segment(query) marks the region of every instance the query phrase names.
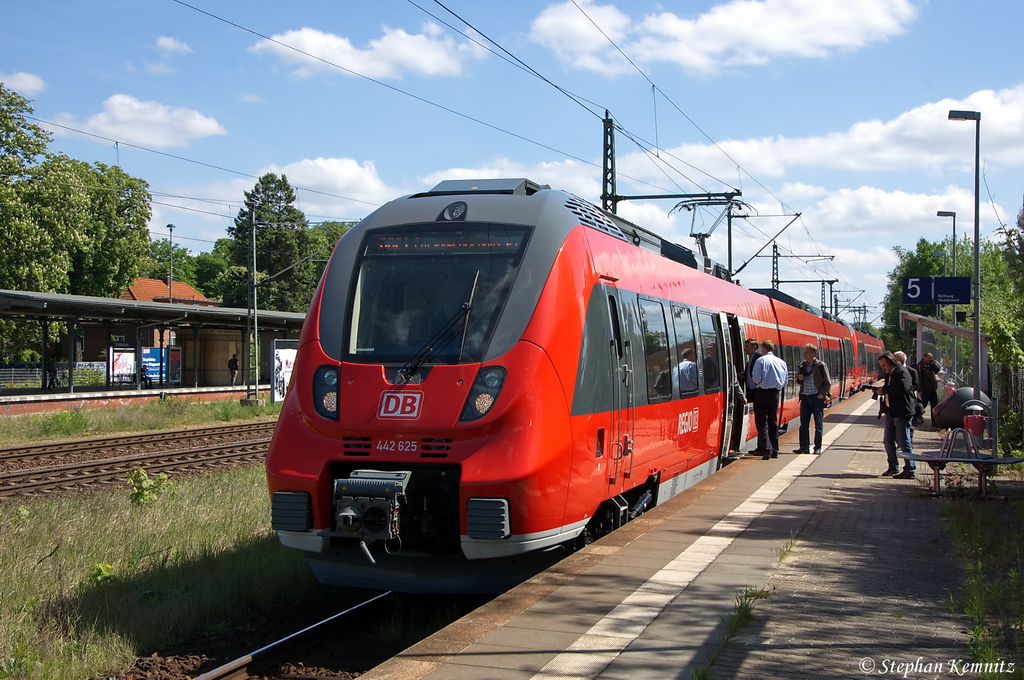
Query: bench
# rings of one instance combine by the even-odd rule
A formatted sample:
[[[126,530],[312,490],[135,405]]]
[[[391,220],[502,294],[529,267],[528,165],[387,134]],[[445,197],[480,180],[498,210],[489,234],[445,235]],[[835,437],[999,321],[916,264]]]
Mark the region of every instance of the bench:
[[[980,496],[985,499],[987,488],[987,476],[990,472],[994,475],[997,465],[1024,462],[1024,457],[997,457],[989,455],[983,455],[979,452],[974,435],[969,429],[955,428],[946,432],[939,455],[897,453],[898,458],[927,464],[933,471],[932,493],[937,496],[941,495],[940,484],[940,472],[950,463],[970,464],[978,471]],[[964,457],[954,457],[951,452],[958,437],[964,440],[968,455]]]

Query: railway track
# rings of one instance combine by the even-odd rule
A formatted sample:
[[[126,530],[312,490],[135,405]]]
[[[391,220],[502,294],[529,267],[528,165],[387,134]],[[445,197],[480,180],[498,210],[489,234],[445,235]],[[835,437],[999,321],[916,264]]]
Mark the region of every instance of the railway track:
[[[143,468],[151,472],[173,472],[210,470],[227,465],[258,461],[265,455],[275,423],[257,423],[152,434],[94,439],[0,450],[0,497],[21,496],[124,482],[126,475],[134,469]]]
[[[95,438],[48,444],[12,447],[0,449],[0,462],[36,458],[57,457],[73,453],[78,453],[154,443],[178,444],[199,439],[236,438],[240,435],[255,433],[272,433],[277,422],[264,422],[212,427],[157,433],[144,433],[114,437]]]
[[[255,671],[264,671],[273,665],[284,661],[321,640],[327,639],[343,625],[361,626],[366,619],[382,612],[392,591],[388,591],[363,602],[237,659],[195,678],[195,680],[240,680],[249,677]]]

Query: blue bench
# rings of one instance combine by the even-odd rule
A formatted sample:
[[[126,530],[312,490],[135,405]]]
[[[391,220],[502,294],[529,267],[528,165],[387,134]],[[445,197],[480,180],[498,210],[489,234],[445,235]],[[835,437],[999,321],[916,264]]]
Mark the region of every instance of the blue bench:
[[[949,463],[960,463],[973,465],[978,472],[980,497],[986,498],[988,473],[995,474],[997,466],[1001,464],[1012,464],[1024,462],[1024,457],[997,457],[980,453],[972,431],[961,428],[954,428],[946,432],[939,455],[896,453],[899,458],[927,464],[933,470],[933,480],[932,491],[934,495],[941,495],[940,482],[940,473]],[[958,437],[964,441],[967,451],[967,457],[953,457],[953,448]]]

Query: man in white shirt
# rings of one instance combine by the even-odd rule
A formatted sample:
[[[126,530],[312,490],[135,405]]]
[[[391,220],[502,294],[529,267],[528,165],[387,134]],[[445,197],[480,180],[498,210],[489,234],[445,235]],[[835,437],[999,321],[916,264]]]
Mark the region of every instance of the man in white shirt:
[[[774,343],[767,339],[761,342],[761,355],[755,362],[750,376],[755,386],[754,410],[756,427],[758,432],[758,447],[762,454],[763,459],[777,458],[779,446],[778,439],[778,419],[779,396],[782,389],[787,383],[789,378],[788,366],[782,359],[774,355]]]
[[[683,350],[682,359],[678,368],[678,378],[679,388],[681,395],[686,395],[697,391],[698,387],[698,376],[697,365],[695,361],[695,350],[689,347]]]

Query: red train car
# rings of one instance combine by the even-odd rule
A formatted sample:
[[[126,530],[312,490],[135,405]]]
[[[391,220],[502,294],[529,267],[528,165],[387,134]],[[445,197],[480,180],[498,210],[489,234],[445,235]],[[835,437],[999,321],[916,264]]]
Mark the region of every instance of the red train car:
[[[849,393],[860,378],[851,328],[734,284],[710,261],[566,193],[520,180],[444,181],[431,191],[394,200],[363,220],[340,240],[311,305],[300,341],[293,379],[266,462],[274,525],[283,544],[303,551],[318,578],[323,582],[418,592],[488,592],[507,587],[595,537],[612,530],[717,470],[728,455],[754,448],[752,421],[736,379],[744,337],[772,338],[793,368],[803,343],[815,342],[838,363],[837,398]],[[796,418],[796,391],[789,388],[780,406],[782,423]]]

